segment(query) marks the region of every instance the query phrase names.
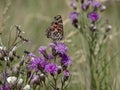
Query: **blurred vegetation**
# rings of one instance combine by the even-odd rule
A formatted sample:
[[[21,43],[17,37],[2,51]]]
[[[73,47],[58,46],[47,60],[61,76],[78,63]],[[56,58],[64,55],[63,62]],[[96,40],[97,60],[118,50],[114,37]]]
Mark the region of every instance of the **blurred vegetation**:
[[[2,36],[4,44],[7,44],[7,39],[10,26],[14,24],[21,25],[25,33],[24,36],[30,40],[30,42],[25,44],[22,48],[19,48],[20,52],[19,53],[23,52],[24,50],[28,50],[33,52],[37,52],[38,47],[41,45],[46,45],[51,41],[45,37],[45,31],[48,27],[53,19],[54,16],[59,14],[62,15],[64,23],[64,25],[65,41],[69,48],[69,53],[71,56],[73,60],[73,68],[71,68],[72,74],[72,81],[70,86],[71,90],[85,90],[87,89],[86,85],[89,85],[88,81],[89,79],[89,75],[87,63],[89,63],[84,59],[85,52],[83,52],[83,48],[85,51],[85,43],[82,37],[74,27],[72,26],[70,21],[69,20],[69,14],[72,10],[69,5],[70,0],[0,0],[0,31],[2,32]],[[119,45],[120,45],[120,39],[119,33],[120,35],[120,25],[119,27],[120,21],[120,1],[116,1],[112,0],[113,1],[103,2],[107,7],[107,9],[104,13],[104,18],[108,19],[110,24],[114,27],[113,28],[111,32],[111,40],[109,41],[108,50],[109,54],[107,55],[114,54],[115,54],[120,51]],[[111,74],[112,72],[115,79],[116,81],[117,79],[117,90],[120,90],[120,69],[119,71],[120,66],[120,62],[119,57],[120,59],[119,52],[114,59],[115,59],[113,63],[111,64],[113,64]],[[80,87],[80,85],[82,86],[84,87]],[[6,40],[3,39],[5,38]]]

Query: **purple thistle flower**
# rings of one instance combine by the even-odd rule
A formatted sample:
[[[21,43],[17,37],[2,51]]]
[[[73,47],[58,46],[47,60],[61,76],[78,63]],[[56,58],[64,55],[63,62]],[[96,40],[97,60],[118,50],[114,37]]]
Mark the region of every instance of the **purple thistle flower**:
[[[71,12],[69,16],[70,20],[71,20],[74,27],[77,28],[78,28],[78,17],[79,13],[77,12]]]
[[[31,60],[29,63],[27,69],[28,67],[28,70],[32,71],[30,70],[35,70],[37,72],[40,70],[45,68],[46,62],[44,59],[40,58],[36,58],[38,57],[34,58],[34,60]]]
[[[36,57],[37,56],[32,53],[29,53],[28,56],[32,58],[32,57]]]
[[[47,63],[44,59],[41,59],[40,61],[40,65],[42,68],[46,68],[45,67]]]
[[[57,43],[56,47],[55,48],[56,52],[59,53],[63,54],[67,52],[67,48],[65,44],[63,43]]]
[[[56,43],[52,42],[54,43],[50,43],[50,47],[53,48],[57,47],[56,46]]]
[[[68,76],[70,76],[70,72],[67,70],[64,71],[64,76],[70,77]]]
[[[76,21],[78,17],[78,13],[76,12],[71,12],[69,16],[70,20],[73,22],[75,19]]]
[[[44,59],[51,59],[51,58],[46,51],[46,48],[48,47],[42,46],[38,49],[39,54],[40,54],[44,55],[42,56],[46,58]]]
[[[57,74],[58,68],[58,66],[57,65],[53,63],[50,63],[45,66],[45,70],[46,72],[54,75],[55,74]]]
[[[70,72],[67,70],[65,70],[64,73],[64,82],[67,81],[70,75]]]
[[[63,43],[50,43],[50,47],[55,50],[57,54],[63,54],[67,52],[67,48],[65,44]]]
[[[93,1],[95,2],[92,2],[92,6],[95,8],[99,8],[101,5],[101,3],[97,1]]]
[[[87,10],[88,9],[90,4],[91,4],[91,1],[86,1],[88,2],[84,2],[81,7],[83,11],[84,10]]]
[[[76,9],[76,7],[77,9],[76,4],[74,0],[71,0],[70,6],[74,8],[72,9]]]
[[[99,14],[95,12],[92,12],[88,14],[88,18],[92,21],[94,22],[98,20],[99,18]]]
[[[42,46],[38,49],[38,51],[41,55],[42,54],[46,52],[46,48],[48,47]]]
[[[51,60],[54,59],[54,56],[50,54],[48,54],[47,59],[47,60]],[[46,58],[45,57],[45,59],[46,59]]]
[[[0,90],[10,90],[10,86],[8,84],[4,84],[6,85],[0,86]]]
[[[32,84],[40,84],[39,76],[37,75],[33,75],[30,82]]]
[[[72,60],[71,59],[67,54],[63,54],[62,56],[61,54],[61,65],[64,66],[68,66],[72,64]]]
[[[34,65],[38,62],[34,57],[34,60],[31,60],[28,65],[27,67],[28,71],[36,70],[34,71],[38,72],[38,70],[37,65]]]

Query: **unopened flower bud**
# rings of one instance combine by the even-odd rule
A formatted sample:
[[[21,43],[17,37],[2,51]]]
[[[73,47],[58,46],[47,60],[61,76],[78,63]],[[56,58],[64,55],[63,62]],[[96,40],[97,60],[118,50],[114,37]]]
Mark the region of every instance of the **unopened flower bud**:
[[[0,58],[1,60],[5,60],[6,55],[7,57],[8,51],[6,49],[6,47],[0,46]]]
[[[23,79],[21,78],[19,79],[18,80],[17,84],[20,85],[22,85],[23,81]]]
[[[70,6],[75,10],[77,9],[77,8],[76,4],[74,0],[71,0]]]
[[[102,5],[100,8],[101,13],[102,12],[106,10],[106,6]]]
[[[31,83],[31,85],[35,84],[39,84],[40,83],[39,76],[37,75],[33,75],[33,76],[30,83]]]
[[[0,90],[11,90],[11,88],[8,83],[6,83],[2,86],[0,86]]]
[[[58,70],[57,73],[60,74],[62,70],[62,67],[60,66],[58,66]]]
[[[41,81],[45,82],[45,76],[46,75],[42,74],[40,76]]]
[[[23,83],[23,79],[21,78],[19,79],[18,80],[17,85],[17,89],[18,89],[22,90],[21,89]]]
[[[72,24],[75,28],[79,28],[78,19],[74,19],[76,20],[73,20]]]
[[[40,46],[40,48],[38,50],[39,54],[43,54],[46,53],[46,48],[48,47],[44,46]]]
[[[67,81],[70,75],[70,72],[67,70],[65,70],[64,73],[64,82]]]
[[[6,47],[2,46],[0,46],[0,50],[6,50]]]
[[[91,23],[90,28],[91,31],[95,31],[97,29],[95,25],[93,23],[92,25]]]
[[[13,76],[11,76],[7,78],[7,82],[12,85],[14,85],[16,83],[17,77]]]
[[[53,47],[52,50],[52,54],[55,58],[57,54],[57,53],[55,49]]]
[[[9,53],[9,60],[12,61],[13,61],[14,58],[13,53],[11,50]]]
[[[23,89],[24,90],[30,90],[30,88],[31,90],[30,85],[27,84]]]
[[[109,32],[112,28],[111,24],[110,26],[109,24],[106,29],[106,32]]]
[[[15,45],[12,50],[13,52],[16,51],[17,47]]]
[[[86,1],[88,2],[83,2],[81,6],[81,8],[83,11],[87,11],[91,3],[91,1]]]

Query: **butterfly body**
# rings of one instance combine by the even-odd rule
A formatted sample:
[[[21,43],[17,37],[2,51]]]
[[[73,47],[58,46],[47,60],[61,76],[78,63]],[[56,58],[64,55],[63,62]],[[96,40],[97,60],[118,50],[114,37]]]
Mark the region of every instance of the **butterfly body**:
[[[63,26],[62,17],[59,15],[58,15],[54,17],[54,20],[46,31],[47,38],[50,38],[54,41],[58,40],[62,40],[63,38]]]

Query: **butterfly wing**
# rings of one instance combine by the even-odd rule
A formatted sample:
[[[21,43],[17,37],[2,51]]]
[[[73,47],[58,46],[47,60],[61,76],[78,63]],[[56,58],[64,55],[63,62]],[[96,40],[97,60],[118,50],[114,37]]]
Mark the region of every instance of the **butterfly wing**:
[[[58,40],[62,40],[63,38],[63,26],[62,17],[59,15],[58,15],[54,17],[54,21],[52,22],[50,27],[46,30],[46,34],[48,38],[50,38],[55,41]]]
[[[62,17],[59,15],[58,15],[54,17],[55,21],[56,23],[57,21],[57,23],[60,29],[61,28],[63,31],[63,26]]]

